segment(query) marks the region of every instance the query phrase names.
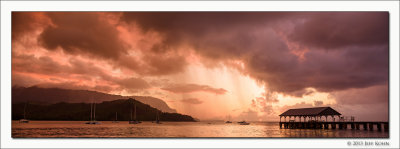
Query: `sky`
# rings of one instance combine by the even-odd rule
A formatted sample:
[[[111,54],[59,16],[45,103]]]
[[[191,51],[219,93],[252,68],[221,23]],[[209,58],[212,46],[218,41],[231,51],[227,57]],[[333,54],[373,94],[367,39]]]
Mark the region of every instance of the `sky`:
[[[25,86],[55,87],[70,89],[82,89],[129,96],[152,96],[161,99],[180,113],[187,114],[203,120],[218,120],[223,119],[257,121],[277,121],[281,113],[292,108],[300,108],[330,106],[341,113],[346,117],[355,116],[356,120],[388,121],[389,37],[389,14],[385,12],[12,12],[12,85]]]

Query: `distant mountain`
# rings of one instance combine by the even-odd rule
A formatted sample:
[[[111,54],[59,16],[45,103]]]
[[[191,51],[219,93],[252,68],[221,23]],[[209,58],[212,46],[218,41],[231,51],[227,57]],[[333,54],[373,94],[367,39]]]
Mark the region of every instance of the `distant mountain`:
[[[96,104],[95,114],[96,120],[101,121],[112,121],[116,119],[116,114],[117,112],[118,121],[126,121],[131,120],[131,116],[135,106],[136,106],[136,112],[137,120],[142,121],[155,121],[157,113],[158,113],[161,121],[195,121],[195,119],[190,116],[176,113],[172,113],[162,112],[159,110],[141,102],[131,98],[129,99],[122,99],[110,101],[106,101]],[[70,103],[63,102],[59,103],[51,104],[23,103],[16,103],[12,104],[12,120],[18,120],[23,118],[24,108],[26,113],[26,118],[30,120],[53,120],[76,121],[90,121],[91,107],[90,103]]]
[[[110,101],[118,99],[124,99],[133,98],[143,103],[147,104],[164,112],[175,113],[178,111],[169,107],[163,100],[156,98],[148,96],[124,96],[108,94],[95,91],[81,90],[75,90],[55,88],[43,88],[35,86],[31,87],[22,87],[12,86],[12,103],[18,103],[27,102],[39,104],[52,104],[61,102],[72,103],[84,103]]]

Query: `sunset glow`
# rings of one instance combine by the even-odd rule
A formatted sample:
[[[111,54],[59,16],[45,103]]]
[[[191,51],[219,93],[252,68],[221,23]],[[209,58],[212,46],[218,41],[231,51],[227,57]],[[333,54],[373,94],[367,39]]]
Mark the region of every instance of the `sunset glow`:
[[[388,121],[388,80],[389,28],[388,13],[381,12],[163,12],[12,12],[12,86],[34,86],[89,90],[126,96],[151,96],[161,99],[178,112],[203,120],[225,120],[229,115],[234,120],[263,121],[279,121],[279,114],[291,108],[329,106],[341,111],[344,116],[354,116],[359,120]]]

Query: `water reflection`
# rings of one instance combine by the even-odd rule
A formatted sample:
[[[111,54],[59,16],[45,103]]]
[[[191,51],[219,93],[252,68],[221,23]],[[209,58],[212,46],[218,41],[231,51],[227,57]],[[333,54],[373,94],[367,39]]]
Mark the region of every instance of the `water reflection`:
[[[272,122],[254,122],[249,125],[240,125],[233,123],[215,122],[210,124],[203,122],[164,122],[160,125],[150,122],[146,122],[136,125],[128,124],[128,122],[113,123],[111,122],[104,122],[100,125],[87,125],[79,121],[32,121],[28,124],[20,123],[13,121],[12,126],[12,137],[17,138],[29,138],[42,137],[46,138],[57,137],[129,137],[203,137],[274,137],[307,138],[342,138],[353,137],[357,138],[362,137],[385,138],[389,137],[388,132],[381,131],[357,130],[341,130],[308,129],[280,129],[278,123]]]

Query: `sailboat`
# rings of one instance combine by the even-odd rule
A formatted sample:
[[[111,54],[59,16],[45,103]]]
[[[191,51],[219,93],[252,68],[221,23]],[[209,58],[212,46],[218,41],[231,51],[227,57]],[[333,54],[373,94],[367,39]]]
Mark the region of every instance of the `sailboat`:
[[[137,124],[142,123],[136,119],[136,104],[134,104],[134,119],[132,119],[132,108],[131,111],[131,117],[129,123],[130,124]]]
[[[101,124],[101,123],[96,121],[95,118],[95,114],[96,104],[95,103],[91,103],[91,110],[90,117],[90,121],[85,123],[86,124]],[[92,112],[93,110],[93,114]]]
[[[230,114],[228,117],[228,121],[224,122],[227,123],[232,123],[232,121],[230,121]]]
[[[24,110],[24,118],[19,120],[19,123],[29,123],[29,120],[26,119],[26,111],[27,103],[25,103]]]
[[[241,125],[248,125],[251,124],[245,121],[240,121],[242,122],[237,122]]]
[[[112,122],[115,123],[119,123],[118,118],[117,120],[118,116],[117,118],[117,113],[116,111],[115,116],[116,116],[114,121]]]
[[[162,124],[160,121],[160,119],[159,112],[157,110],[156,119],[156,124]]]

